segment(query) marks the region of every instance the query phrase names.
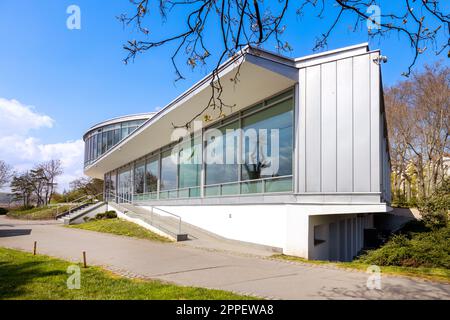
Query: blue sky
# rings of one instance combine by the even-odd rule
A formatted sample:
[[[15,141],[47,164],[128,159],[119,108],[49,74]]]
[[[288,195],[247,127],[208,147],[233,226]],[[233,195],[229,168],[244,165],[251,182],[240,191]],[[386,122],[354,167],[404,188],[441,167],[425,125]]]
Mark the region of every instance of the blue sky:
[[[31,126],[22,134],[22,138],[34,138],[42,153],[45,147],[78,141],[86,129],[96,122],[119,115],[152,111],[166,104],[206,74],[209,69],[201,68],[193,72],[184,67],[187,80],[174,84],[175,75],[169,58],[170,48],[162,47],[141,56],[133,63],[124,66],[122,60],[126,54],[122,47],[126,40],[133,39],[137,36],[131,28],[125,29],[115,17],[130,10],[129,0],[96,1],[92,0],[57,0],[25,1],[1,0],[0,5],[0,37],[2,45],[0,52],[0,99],[6,101],[17,100],[22,106],[34,106],[33,113],[50,117],[52,124]],[[284,36],[294,48],[293,57],[311,54],[315,39],[330,23],[330,19],[319,19],[314,16],[298,18],[292,9],[285,22],[288,27]],[[390,61],[383,68],[384,85],[390,85],[402,79],[401,73],[407,69],[412,53],[404,39],[393,35],[380,41],[370,41],[371,49],[380,48]],[[368,41],[367,30],[365,26],[355,33],[349,30],[353,24],[353,20],[347,18],[334,32],[328,43],[328,50]],[[181,13],[175,13],[175,17],[163,25],[158,18],[150,24],[151,35],[156,38],[163,32],[175,32],[183,26],[179,24]],[[76,3],[81,9],[81,30],[70,30],[66,29],[67,7]],[[19,169],[23,169],[34,160],[3,153],[3,157]],[[425,63],[430,63],[438,59],[431,52],[422,56],[417,65],[418,69]],[[63,183],[81,173],[81,164],[72,163],[71,174]],[[324,17],[334,16],[333,8],[328,7]],[[267,44],[266,49],[273,50],[273,44]],[[218,37],[209,37],[212,44]]]

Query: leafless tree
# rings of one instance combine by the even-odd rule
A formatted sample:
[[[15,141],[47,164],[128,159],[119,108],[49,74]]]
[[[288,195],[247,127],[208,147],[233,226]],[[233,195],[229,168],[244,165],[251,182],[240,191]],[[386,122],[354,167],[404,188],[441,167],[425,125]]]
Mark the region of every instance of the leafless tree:
[[[163,0],[156,1],[142,0],[131,0],[131,14],[123,14],[118,18],[127,26],[135,27],[139,34],[139,40],[129,40],[124,47],[128,54],[124,61],[127,63],[138,55],[154,48],[165,46],[172,48],[171,59],[175,72],[175,81],[182,80],[184,76],[179,66],[180,59],[193,68],[203,65],[209,60],[213,60],[213,70],[210,82],[211,96],[201,112],[184,125],[189,128],[192,121],[201,116],[208,120],[209,116],[206,112],[209,108],[218,109],[221,116],[224,108],[234,108],[222,100],[223,89],[218,70],[220,65],[228,58],[235,56],[248,46],[260,47],[266,44],[274,44],[278,52],[287,52],[292,50],[291,44],[283,40],[283,34],[286,29],[285,18],[290,10],[294,10],[299,17],[315,15],[318,19],[323,19],[326,30],[318,35],[312,50],[319,50],[326,47],[328,39],[332,36],[337,26],[347,18],[353,19],[352,31],[357,31],[368,23],[368,38],[382,38],[396,33],[404,47],[410,47],[414,55],[404,75],[409,76],[418,58],[423,52],[432,50],[438,55],[450,49],[450,14],[442,9],[438,0],[399,0],[394,4],[387,0],[337,0],[333,1],[317,0],[302,0],[298,1],[280,0],[276,1],[252,0]],[[168,20],[175,11],[183,16],[181,22],[184,28],[178,33],[155,36],[147,26],[150,20],[156,20],[158,14],[164,21]],[[221,39],[221,47],[218,54],[212,54],[216,49],[217,43],[209,40],[213,37]],[[239,71],[233,81],[237,84]],[[382,10],[377,15],[377,8]]]
[[[62,165],[60,160],[49,160],[38,165],[37,168],[41,169],[47,183],[47,187],[45,189],[45,204],[49,203],[54,193],[55,188],[57,184],[55,179],[62,174],[63,174]]]
[[[100,194],[103,193],[103,181],[99,179],[95,179],[87,177],[82,177],[75,180],[74,180],[70,183],[70,187],[72,191],[76,190],[81,192],[80,193],[84,195],[95,196]]]
[[[426,66],[423,72],[413,74],[410,80],[404,81],[387,90],[385,95],[391,148],[391,156],[394,174],[393,188],[397,193],[405,179],[409,184],[417,184],[418,196],[422,198],[430,195],[440,186],[448,174],[448,169],[445,164],[445,159],[449,157],[450,149],[450,68],[438,63],[431,66]]]

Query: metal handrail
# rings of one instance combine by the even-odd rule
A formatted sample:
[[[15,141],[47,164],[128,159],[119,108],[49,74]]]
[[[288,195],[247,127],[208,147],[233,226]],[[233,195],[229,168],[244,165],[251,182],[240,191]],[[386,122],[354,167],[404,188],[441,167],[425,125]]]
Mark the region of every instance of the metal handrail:
[[[111,192],[110,191],[109,196],[113,196],[114,198],[118,198],[122,200],[125,200],[125,202],[132,204],[134,203],[130,200],[126,198],[122,197],[117,194]]]
[[[286,175],[282,176],[271,177],[255,179],[250,179],[239,181],[226,182],[222,183],[212,184],[204,185],[204,187],[210,187],[226,185],[234,184],[238,184],[254,182],[266,181],[271,180],[275,180],[291,178],[294,176],[292,175]]]
[[[159,208],[157,208],[158,210],[170,215],[171,216],[178,220],[178,233],[181,234],[182,219],[181,216],[175,214],[166,210]],[[154,206],[151,206],[151,211],[153,215],[154,210]]]
[[[156,208],[156,209],[168,214],[178,220],[178,233],[181,234],[182,223],[182,219],[181,216],[175,214],[166,210],[160,208]],[[133,202],[128,199],[125,198],[113,193],[110,193],[108,194],[114,198],[118,198],[132,205],[133,205]],[[153,225],[154,215],[154,206],[150,206],[151,210],[151,222]],[[115,203],[120,206],[120,203],[115,202],[117,201],[112,201]]]
[[[220,187],[228,185],[241,185],[247,183],[253,183],[270,181],[286,179],[291,178],[294,176],[292,175],[285,175],[283,176],[270,177],[264,178],[254,179],[250,179],[239,181],[226,182],[222,183],[204,185],[203,187],[205,188]],[[202,187],[200,186],[194,186],[190,187],[187,187],[175,189],[162,190],[150,192],[142,193],[134,193],[133,196],[134,196],[157,195],[163,193],[178,192],[186,190],[200,189]]]
[[[58,207],[57,209],[57,213],[56,218],[57,218],[64,213],[66,213],[66,212],[70,215],[73,209],[77,208],[87,203],[87,201],[92,201],[90,200],[97,199],[101,195],[103,195],[103,193],[98,193],[100,194],[92,195],[86,195],[76,199],[70,203],[76,203],[69,207],[69,209],[64,212],[60,214],[58,214]],[[87,199],[84,201],[78,202],[82,199]],[[61,204],[62,207],[65,204]]]

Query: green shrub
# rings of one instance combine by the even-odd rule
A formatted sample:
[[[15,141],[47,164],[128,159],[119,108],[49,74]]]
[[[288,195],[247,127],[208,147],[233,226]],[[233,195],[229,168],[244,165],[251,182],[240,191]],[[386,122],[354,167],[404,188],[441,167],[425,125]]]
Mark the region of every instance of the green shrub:
[[[105,211],[107,212],[97,214],[95,217],[96,220],[108,219],[112,219],[117,218],[117,215],[115,211]]]
[[[117,215],[115,211],[107,211],[106,213],[105,211],[106,218],[109,219],[113,219],[117,218]]]
[[[105,213],[99,213],[95,215],[95,219],[98,220],[104,219],[105,217]]]
[[[444,227],[448,225],[450,205],[450,180],[446,180],[440,188],[430,197],[420,202],[419,206],[419,210],[422,216],[422,219],[427,227],[432,228],[440,228]]]
[[[431,228],[427,227],[423,221],[421,220],[412,220],[408,222],[401,228],[401,229],[397,231],[397,234],[402,234],[406,235],[410,240],[415,233],[423,232],[427,232],[431,231]]]
[[[33,205],[28,205],[30,206],[22,206],[16,209],[15,211],[26,211],[31,210],[35,208]]]
[[[6,215],[9,211],[9,210],[5,208],[1,208],[0,206],[0,215]]]
[[[378,249],[369,251],[358,259],[359,262],[384,266],[424,267],[450,268],[450,226],[444,228],[436,229],[426,232],[415,233],[413,232],[395,235],[382,247]]]

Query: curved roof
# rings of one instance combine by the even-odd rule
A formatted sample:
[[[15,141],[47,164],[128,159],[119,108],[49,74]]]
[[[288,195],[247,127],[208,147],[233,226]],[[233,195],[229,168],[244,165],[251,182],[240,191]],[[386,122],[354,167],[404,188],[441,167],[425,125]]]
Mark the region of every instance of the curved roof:
[[[143,113],[128,115],[112,118],[108,120],[103,121],[92,126],[87,130],[83,136],[84,137],[90,132],[103,127],[106,126],[110,125],[129,121],[140,120],[147,120],[153,117],[156,113],[157,112],[151,112],[147,113]]]

